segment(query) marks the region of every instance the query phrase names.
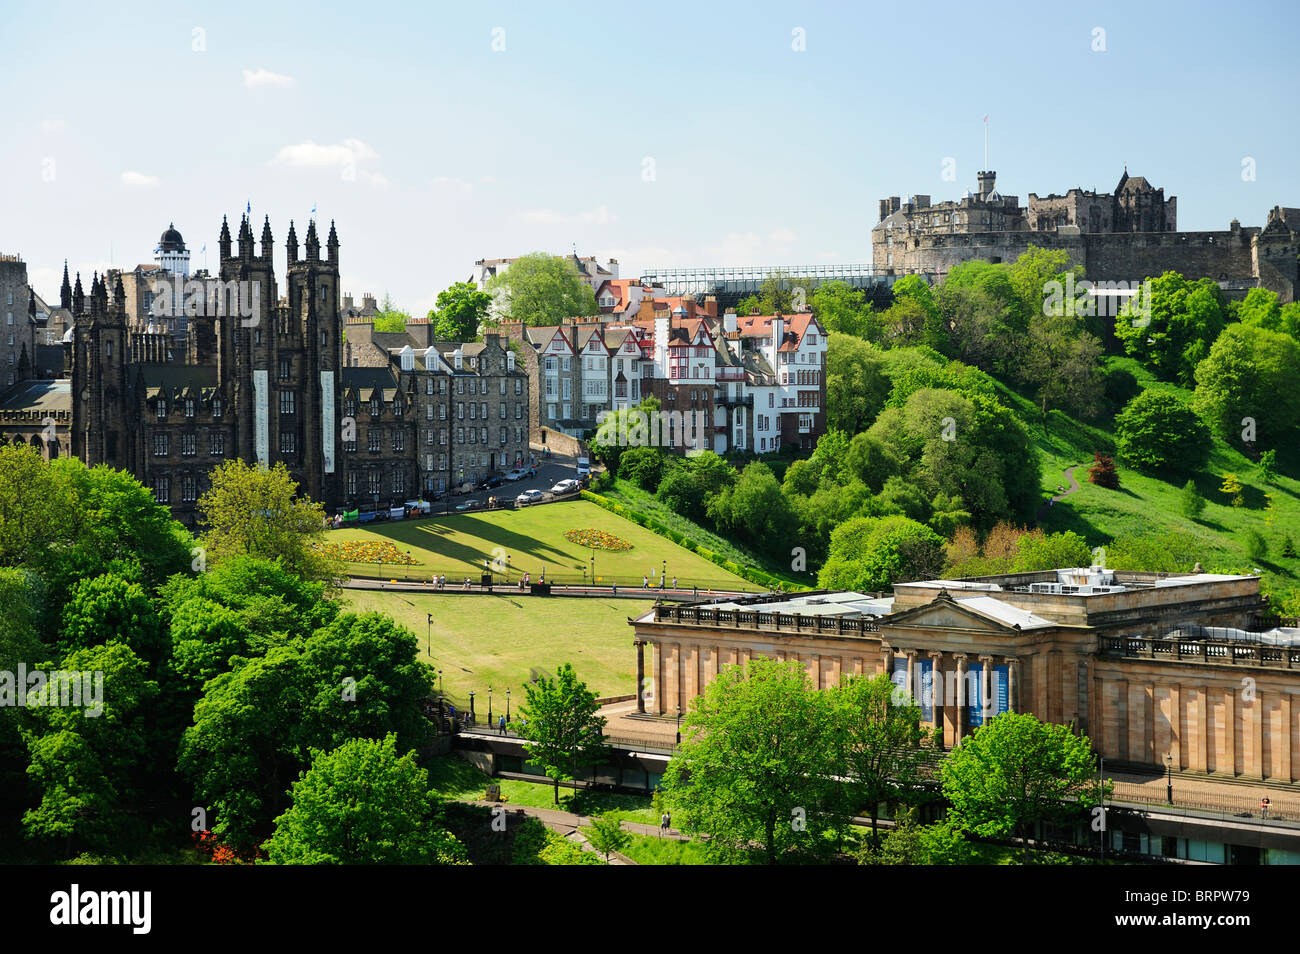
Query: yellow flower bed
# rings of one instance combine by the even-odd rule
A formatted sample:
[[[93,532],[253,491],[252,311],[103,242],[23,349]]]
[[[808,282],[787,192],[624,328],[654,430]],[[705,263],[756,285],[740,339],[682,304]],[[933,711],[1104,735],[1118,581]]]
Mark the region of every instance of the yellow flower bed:
[[[350,563],[367,563],[403,565],[414,565],[418,562],[406,553],[387,541],[362,540],[323,544],[319,547],[326,555]]]
[[[611,551],[626,551],[632,549],[633,545],[627,541],[605,531],[597,529],[573,529],[564,532],[564,537],[571,542],[587,548]]]

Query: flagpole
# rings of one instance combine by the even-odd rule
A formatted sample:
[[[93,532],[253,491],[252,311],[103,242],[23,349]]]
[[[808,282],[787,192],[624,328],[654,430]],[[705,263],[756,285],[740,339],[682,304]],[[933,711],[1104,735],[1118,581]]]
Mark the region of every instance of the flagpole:
[[[988,117],[986,116],[984,120],[984,153],[985,159],[984,166],[986,172],[989,167],[988,162]]]

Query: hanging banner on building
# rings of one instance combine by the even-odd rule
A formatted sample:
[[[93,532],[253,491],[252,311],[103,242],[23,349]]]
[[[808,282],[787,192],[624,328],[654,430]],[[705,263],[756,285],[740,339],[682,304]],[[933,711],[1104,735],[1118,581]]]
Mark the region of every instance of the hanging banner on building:
[[[1001,714],[1009,711],[1009,667],[1004,665],[994,667],[994,687],[993,692],[996,705],[996,713]]]
[[[917,666],[919,673],[919,702],[923,721],[933,721],[933,664],[931,659],[918,660]]]
[[[254,425],[255,453],[258,463],[264,466],[269,466],[269,411],[268,370],[253,370],[254,405]]]
[[[322,395],[322,447],[324,470],[326,474],[334,474],[335,436],[335,395],[333,370],[320,372]]]
[[[983,663],[970,663],[967,681],[967,724],[971,727],[983,726]]]

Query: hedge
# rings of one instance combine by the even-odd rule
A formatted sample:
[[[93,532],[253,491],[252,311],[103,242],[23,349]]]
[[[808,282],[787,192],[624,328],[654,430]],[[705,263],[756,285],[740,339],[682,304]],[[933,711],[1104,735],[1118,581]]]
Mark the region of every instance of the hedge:
[[[579,493],[582,499],[587,500],[608,511],[638,524],[701,556],[738,577],[770,589],[805,590],[810,588],[799,584],[795,584],[759,569],[739,564],[697,543],[683,534],[642,513],[603,496],[584,489]]]

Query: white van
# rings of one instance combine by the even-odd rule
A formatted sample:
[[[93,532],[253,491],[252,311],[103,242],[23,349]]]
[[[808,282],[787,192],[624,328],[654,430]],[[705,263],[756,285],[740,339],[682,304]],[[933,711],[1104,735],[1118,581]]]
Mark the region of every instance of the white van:
[[[577,457],[577,475],[580,479],[590,475],[590,463],[588,458],[582,457]]]

